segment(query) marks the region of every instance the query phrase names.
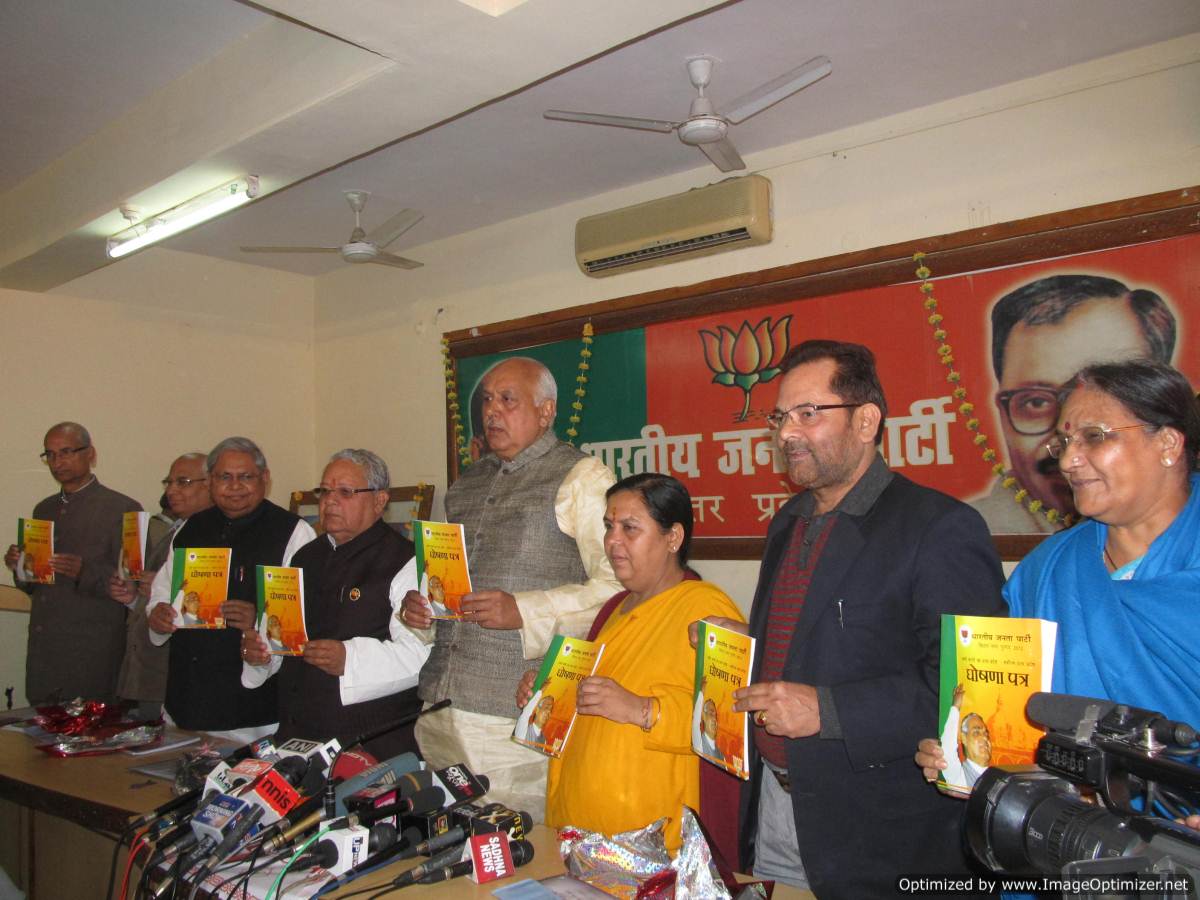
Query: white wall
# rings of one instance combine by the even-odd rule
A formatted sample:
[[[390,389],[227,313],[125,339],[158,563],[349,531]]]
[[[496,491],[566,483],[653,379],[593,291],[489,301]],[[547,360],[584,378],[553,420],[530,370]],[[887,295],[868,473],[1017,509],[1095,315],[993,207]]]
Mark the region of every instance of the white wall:
[[[318,279],[316,319],[317,443],[319,455],[351,442],[382,452],[400,484],[423,479],[445,491],[444,395],[439,340],[443,332],[585,303],[902,241],[923,237],[1196,184],[1200,173],[1200,36],[1177,40],[974,95],[750,157],[747,163],[773,181],[776,235],[772,244],[600,280],[586,278],[576,269],[573,253],[573,225],[579,217],[684,190],[720,177],[711,166],[549,210],[411,250],[426,266],[410,273],[376,267],[347,267]],[[753,593],[756,562],[701,562],[698,567],[746,607]]]
[[[29,515],[35,503],[58,488],[37,456],[47,427],[61,420],[78,420],[90,429],[98,453],[97,478],[155,510],[169,463],[182,452],[207,449],[229,434],[245,434],[261,442],[276,482],[272,498],[286,506],[290,490],[314,485],[313,286],[311,278],[154,248],[43,294],[0,289],[0,305],[5,337],[0,360],[0,381],[6,397],[4,440],[0,446],[0,525],[10,534],[3,547],[15,540],[15,518]],[[16,703],[22,703],[27,614],[0,613],[0,687],[16,685]]]

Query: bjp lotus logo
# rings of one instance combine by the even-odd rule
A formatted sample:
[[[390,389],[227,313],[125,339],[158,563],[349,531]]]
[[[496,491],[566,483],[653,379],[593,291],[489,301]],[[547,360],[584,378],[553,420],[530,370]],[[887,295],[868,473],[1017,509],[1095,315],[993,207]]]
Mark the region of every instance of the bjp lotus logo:
[[[745,319],[736,333],[724,325],[718,327],[717,333],[705,330],[699,331],[703,344],[706,364],[714,373],[713,382],[741,388],[744,394],[743,408],[734,421],[746,421],[750,412],[751,392],[755,385],[771,381],[780,373],[779,365],[789,349],[788,329],[792,316],[788,315],[773,324],[768,316],[752,328]]]

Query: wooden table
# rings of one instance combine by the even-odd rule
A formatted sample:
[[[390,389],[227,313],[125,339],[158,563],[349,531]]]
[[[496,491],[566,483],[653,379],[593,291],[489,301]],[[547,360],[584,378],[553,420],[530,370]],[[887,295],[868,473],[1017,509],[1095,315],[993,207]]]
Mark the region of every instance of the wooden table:
[[[132,815],[149,811],[173,798],[167,782],[158,780],[146,787],[133,787],[150,780],[129,768],[161,757],[132,757],[124,754],[68,759],[56,758],[35,749],[30,738],[16,732],[0,730],[0,797],[18,805],[28,819],[15,829],[9,823],[10,815],[0,816],[0,861],[32,900],[100,896],[99,882],[106,878],[113,847],[112,838],[96,832],[120,833]],[[528,837],[534,847],[535,857],[504,884],[527,878],[539,879],[563,873],[554,830],[537,825]],[[408,886],[400,896],[421,898],[489,898],[496,883],[478,885],[464,877],[440,884]],[[383,886],[402,871],[424,860],[420,858],[399,863],[360,879],[329,897],[338,897],[373,885]],[[811,897],[810,893],[779,884],[773,896],[782,900]],[[24,849],[29,859],[13,870],[13,850]]]
[[[541,879],[563,874],[565,870],[559,855],[556,833],[553,829],[538,825],[531,830],[528,839],[534,848],[534,859],[516,870],[513,876],[502,881],[477,884],[465,876],[450,881],[429,885],[413,885],[396,894],[396,898],[414,898],[428,900],[484,900],[492,897],[492,891],[497,887],[514,883],[526,879]],[[401,872],[425,860],[419,858],[400,863],[359,879],[340,890],[325,896],[336,898],[377,885],[380,890]],[[800,900],[813,897],[812,893],[777,883],[773,896],[774,900]]]
[[[117,834],[124,829],[131,815],[147,812],[168,801],[173,797],[168,782],[148,777],[128,770],[160,756],[134,757],[121,753],[93,757],[58,758],[36,749],[29,738],[17,732],[0,729],[0,797],[37,811],[64,818],[88,828]]]

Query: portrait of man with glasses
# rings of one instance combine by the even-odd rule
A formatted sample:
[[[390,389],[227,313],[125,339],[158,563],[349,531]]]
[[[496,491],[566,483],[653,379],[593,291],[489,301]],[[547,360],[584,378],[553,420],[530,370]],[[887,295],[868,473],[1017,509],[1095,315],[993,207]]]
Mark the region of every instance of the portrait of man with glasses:
[[[1007,450],[1007,468],[1032,499],[1064,513],[1075,514],[1070,490],[1045,446],[1053,435],[1058,412],[1057,388],[1086,364],[1132,358],[1147,358],[1170,364],[1176,341],[1176,317],[1164,299],[1152,290],[1132,289],[1116,279],[1092,275],[1072,274],[1040,278],[1003,295],[991,309],[991,354],[997,389],[994,399]],[[990,492],[970,502],[984,516],[992,533],[1050,533],[1059,527],[1014,501],[1013,492],[996,481]]]

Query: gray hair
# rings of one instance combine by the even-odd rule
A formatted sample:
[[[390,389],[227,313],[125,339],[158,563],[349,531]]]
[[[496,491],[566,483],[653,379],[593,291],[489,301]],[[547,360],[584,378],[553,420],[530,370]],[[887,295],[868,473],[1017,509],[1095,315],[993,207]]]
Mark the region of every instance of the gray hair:
[[[209,474],[215,467],[221,455],[226,452],[236,452],[249,454],[260,473],[267,469],[267,462],[263,453],[255,442],[245,437],[233,436],[220,441],[208,454],[205,463],[205,475]]]
[[[378,491],[386,491],[390,489],[390,476],[387,464],[380,456],[368,450],[347,448],[334,453],[329,459],[329,463],[340,460],[347,460],[359,466],[363,471],[366,478],[368,488]]]
[[[547,401],[557,401],[557,385],[554,376],[546,365],[532,357],[516,356],[499,360],[487,369],[480,378],[480,382],[499,366],[509,362],[520,361],[533,366],[538,374],[534,390],[534,397],[535,403],[541,403]]]
[[[193,451],[182,454],[172,462],[187,461],[194,461],[198,460],[202,461],[206,461],[206,454],[198,451]]]
[[[65,421],[56,424],[47,430],[45,437],[56,431],[65,431],[75,434],[82,444],[89,447],[92,446],[92,440],[89,432],[84,426],[78,423],[69,421]]]

